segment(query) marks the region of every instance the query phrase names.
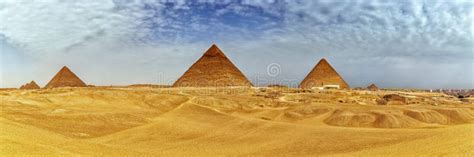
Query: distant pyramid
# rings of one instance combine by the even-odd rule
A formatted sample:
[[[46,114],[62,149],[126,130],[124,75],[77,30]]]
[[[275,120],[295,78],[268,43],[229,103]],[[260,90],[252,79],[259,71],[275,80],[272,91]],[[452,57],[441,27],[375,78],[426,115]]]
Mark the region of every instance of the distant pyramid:
[[[319,61],[319,62],[306,77],[301,83],[299,86],[300,88],[309,89],[315,87],[320,87],[334,85],[338,85],[340,89],[347,89],[350,87],[349,86],[336,71],[324,58]]]
[[[20,89],[40,89],[40,88],[36,82],[32,81],[31,82],[21,86]]]
[[[86,87],[87,85],[78,77],[67,67],[65,65],[51,80],[45,87],[46,88],[66,87]]]
[[[204,54],[204,55],[189,68],[173,85],[173,87],[201,87],[224,86],[253,86],[250,82],[242,73],[225,55],[214,43]]]
[[[371,91],[377,91],[380,89],[374,84],[372,84],[368,86],[367,89]]]

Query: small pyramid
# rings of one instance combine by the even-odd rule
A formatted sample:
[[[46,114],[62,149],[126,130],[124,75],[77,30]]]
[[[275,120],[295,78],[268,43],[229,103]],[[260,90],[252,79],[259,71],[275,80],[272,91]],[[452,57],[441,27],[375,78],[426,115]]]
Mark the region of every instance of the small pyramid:
[[[65,65],[51,80],[45,87],[46,88],[66,87],[86,87],[87,85],[78,77],[67,67]]]
[[[173,87],[201,87],[234,86],[253,86],[250,82],[242,73],[225,55],[214,43],[203,55],[203,56],[190,67],[173,85]]]
[[[40,89],[40,88],[36,82],[32,81],[31,82],[21,86],[20,89]]]
[[[338,85],[340,89],[347,89],[350,87],[329,63],[323,57],[318,63],[306,77],[300,84],[299,87],[305,89],[310,89],[314,87],[322,87],[326,85]]]
[[[368,86],[367,89],[371,91],[377,91],[380,89],[374,84],[372,84]]]

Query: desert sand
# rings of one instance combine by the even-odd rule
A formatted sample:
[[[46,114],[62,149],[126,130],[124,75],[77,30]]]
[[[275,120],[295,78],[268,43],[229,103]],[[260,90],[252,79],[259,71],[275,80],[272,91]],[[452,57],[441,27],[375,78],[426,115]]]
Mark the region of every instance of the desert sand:
[[[295,89],[219,88],[153,88],[145,87],[123,88],[108,88],[62,88],[27,90],[19,90],[13,89],[0,91],[0,99],[2,110],[0,121],[0,156],[74,156],[78,155],[91,156],[326,156],[474,156],[474,105],[440,93],[377,91],[326,90],[301,93]],[[385,105],[380,105],[379,100],[386,94],[396,94],[407,98],[405,102],[388,101]]]

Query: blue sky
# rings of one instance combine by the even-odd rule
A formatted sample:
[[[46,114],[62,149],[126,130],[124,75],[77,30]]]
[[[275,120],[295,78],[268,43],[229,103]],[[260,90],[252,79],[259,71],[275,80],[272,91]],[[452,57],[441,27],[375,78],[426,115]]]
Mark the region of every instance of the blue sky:
[[[474,74],[473,65],[473,2],[465,0],[394,1],[374,0],[359,1],[299,0],[253,0],[242,0],[238,1],[226,0],[197,0],[193,1],[177,0],[107,0],[99,1],[85,0],[81,1],[37,0],[29,1],[5,0],[0,2],[0,87],[17,87],[34,79],[43,87],[63,65],[67,65],[89,84],[102,85],[124,85],[138,83],[171,84],[191,65],[195,62],[212,43],[216,43],[246,76],[256,84],[280,83],[296,86],[322,57],[326,58],[352,87],[363,86],[373,83],[386,88],[474,88],[473,81]],[[277,76],[268,74],[268,66],[277,64],[280,69]]]

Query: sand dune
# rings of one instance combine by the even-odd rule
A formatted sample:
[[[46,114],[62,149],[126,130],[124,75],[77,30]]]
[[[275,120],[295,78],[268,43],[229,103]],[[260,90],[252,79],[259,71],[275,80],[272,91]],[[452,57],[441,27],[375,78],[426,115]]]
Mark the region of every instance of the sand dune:
[[[441,94],[436,95],[419,93],[397,93],[408,97],[410,104],[378,106],[376,100],[388,92],[331,91],[296,94],[290,91],[281,91],[281,96],[275,99],[266,97],[257,90],[250,88],[232,90],[223,88],[208,90],[189,88],[57,88],[59,89],[23,90],[8,90],[0,92],[2,111],[0,122],[0,154],[7,156],[33,155],[38,156],[67,156],[76,155],[99,156],[278,156],[353,155],[365,156],[372,155],[396,156],[400,155],[419,156],[445,155],[452,156],[474,156],[474,123],[474,113],[472,104],[465,103]]]

